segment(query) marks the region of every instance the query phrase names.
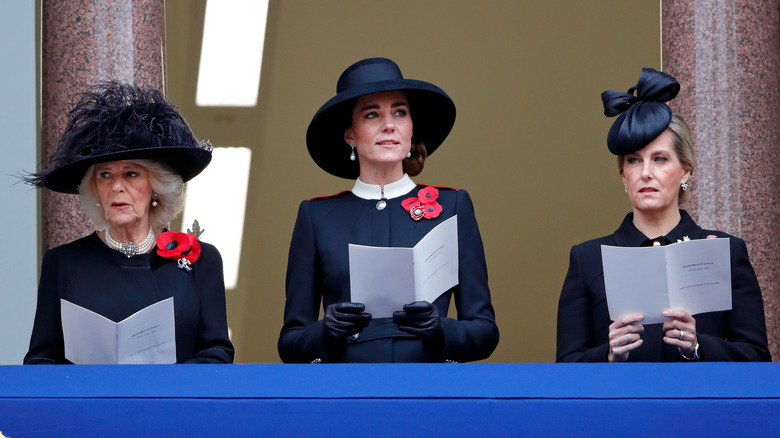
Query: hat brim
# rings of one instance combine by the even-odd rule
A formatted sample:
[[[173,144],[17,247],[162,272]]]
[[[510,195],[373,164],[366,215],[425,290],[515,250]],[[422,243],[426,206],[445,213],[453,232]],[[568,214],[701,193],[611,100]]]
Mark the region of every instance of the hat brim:
[[[409,79],[401,79],[373,82],[352,88],[332,98],[321,107],[313,118],[307,130],[306,142],[309,153],[317,165],[330,174],[343,178],[356,179],[360,174],[359,161],[349,160],[351,149],[344,140],[344,132],[351,124],[351,114],[354,102],[359,97],[375,93],[389,91],[404,91],[409,101],[415,140],[424,142],[428,156],[432,154],[443,142],[449,134],[454,124],[456,113],[455,104],[444,91],[434,85],[427,82]]]
[[[44,178],[44,186],[51,190],[64,193],[78,194],[81,182],[85,174],[91,165],[105,162],[138,159],[149,159],[159,161],[169,166],[179,173],[185,182],[200,174],[210,162],[213,154],[207,149],[195,147],[182,147],[171,146],[169,147],[160,147],[128,150],[99,155],[72,162],[53,169]]]

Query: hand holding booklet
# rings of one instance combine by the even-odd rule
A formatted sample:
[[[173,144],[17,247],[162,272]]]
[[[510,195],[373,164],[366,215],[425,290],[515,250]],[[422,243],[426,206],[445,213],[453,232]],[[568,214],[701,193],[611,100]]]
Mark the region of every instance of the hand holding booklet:
[[[75,364],[170,364],[176,362],[175,327],[173,297],[172,297],[146,307],[118,323],[90,310],[65,300],[61,298],[61,313],[65,352],[65,357]]]
[[[458,257],[457,216],[453,216],[435,227],[412,248],[394,247],[378,247],[349,244],[349,256],[351,301],[365,304],[367,312],[376,318],[392,316],[393,312],[414,301],[427,301],[431,303],[443,293],[458,284]]]
[[[730,310],[732,306],[730,250],[729,238],[716,238],[685,241],[659,247],[618,247],[601,245],[607,301],[612,321],[629,314],[640,313],[644,315],[643,324],[660,323],[668,319],[661,314],[665,309],[677,309],[686,311],[691,315],[708,312]]]

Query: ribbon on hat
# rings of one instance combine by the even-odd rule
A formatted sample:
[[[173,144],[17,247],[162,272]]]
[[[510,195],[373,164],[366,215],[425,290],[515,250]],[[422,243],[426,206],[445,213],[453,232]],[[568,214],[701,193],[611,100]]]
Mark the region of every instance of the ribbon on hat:
[[[672,112],[666,102],[670,101],[679,93],[680,87],[679,83],[673,76],[655,70],[651,68],[643,68],[638,83],[629,89],[627,93],[610,90],[605,91],[601,94],[605,116],[610,117],[619,116],[610,129],[607,140],[609,150],[616,155],[624,155],[639,150],[655,139],[668,127],[671,120]]]

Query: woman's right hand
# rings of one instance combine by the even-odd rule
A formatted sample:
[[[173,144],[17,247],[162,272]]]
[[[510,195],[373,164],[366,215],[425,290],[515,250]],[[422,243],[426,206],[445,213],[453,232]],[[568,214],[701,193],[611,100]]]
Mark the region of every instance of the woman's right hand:
[[[370,322],[372,315],[365,312],[365,305],[360,303],[344,302],[329,305],[326,309],[324,317],[324,337],[329,340],[345,339],[362,331]]]
[[[609,329],[609,345],[608,362],[623,362],[627,360],[630,351],[639,347],[643,342],[640,335],[644,330],[643,326],[639,323],[643,318],[643,314],[635,314],[622,317],[610,324]]]

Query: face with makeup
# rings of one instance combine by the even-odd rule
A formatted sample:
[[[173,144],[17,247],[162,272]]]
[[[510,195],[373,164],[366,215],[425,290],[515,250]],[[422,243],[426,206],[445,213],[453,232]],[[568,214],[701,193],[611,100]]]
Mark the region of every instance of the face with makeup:
[[[668,129],[646,146],[638,151],[623,156],[621,176],[634,210],[637,212],[654,214],[667,212],[679,209],[679,202],[678,198],[681,184],[687,181],[690,176],[690,170],[683,167],[674,149],[674,139]]]
[[[402,162],[410,151],[413,127],[408,100],[402,91],[388,91],[368,95],[360,97],[356,102],[352,112],[352,125],[345,132],[344,136],[346,143],[355,147],[362,175],[380,170],[385,172],[390,171],[403,175]]]
[[[152,187],[149,169],[137,163],[129,161],[112,161],[95,165],[95,183],[99,199],[107,221],[111,230],[139,228],[145,234],[149,227],[149,210],[151,205]]]

